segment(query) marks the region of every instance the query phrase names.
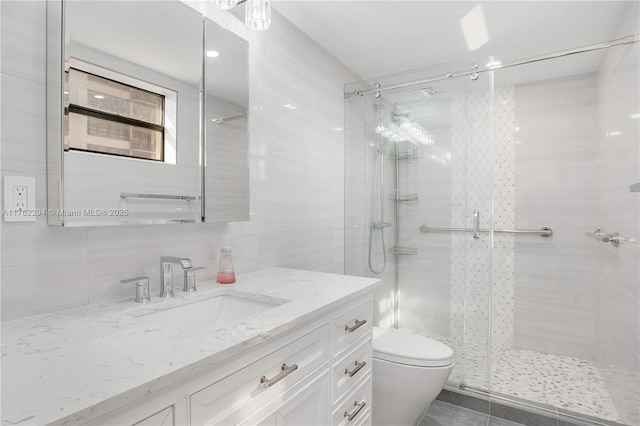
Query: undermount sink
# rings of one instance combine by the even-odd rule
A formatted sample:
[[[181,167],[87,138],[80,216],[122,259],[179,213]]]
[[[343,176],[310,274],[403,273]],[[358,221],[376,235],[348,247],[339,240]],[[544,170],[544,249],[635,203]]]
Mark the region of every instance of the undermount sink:
[[[261,299],[251,295],[225,293],[211,297],[188,302],[174,306],[169,306],[140,315],[138,319],[146,324],[168,329],[178,330],[188,334],[199,334],[226,325],[230,325],[288,302],[288,300],[280,299]]]

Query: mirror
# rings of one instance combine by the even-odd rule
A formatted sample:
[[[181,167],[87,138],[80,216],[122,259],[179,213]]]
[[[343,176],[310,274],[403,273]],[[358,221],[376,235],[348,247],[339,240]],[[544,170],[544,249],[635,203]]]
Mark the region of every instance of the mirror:
[[[48,6],[47,108],[48,116],[48,197],[49,223],[67,226],[119,225],[202,221],[201,117],[201,97],[203,58],[202,14],[180,1],[49,1]]]
[[[249,221],[250,193],[248,115],[249,91],[249,46],[247,41],[239,36],[224,29],[209,19],[205,19],[205,62],[204,85],[205,89],[204,128],[205,139],[204,198],[204,218],[206,222]]]

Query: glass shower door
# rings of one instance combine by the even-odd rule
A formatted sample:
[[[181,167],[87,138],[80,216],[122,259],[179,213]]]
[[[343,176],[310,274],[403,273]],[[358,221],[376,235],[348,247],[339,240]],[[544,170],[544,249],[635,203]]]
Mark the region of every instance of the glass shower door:
[[[346,142],[346,272],[382,278],[383,284],[377,294],[376,321],[383,326],[394,326],[407,331],[433,338],[451,346],[455,353],[455,366],[449,382],[456,387],[460,383],[485,390],[489,388],[488,365],[491,265],[491,235],[488,231],[491,221],[491,143],[492,139],[491,114],[492,85],[488,75],[442,78],[450,71],[462,68],[456,63],[425,70],[419,75],[394,76],[362,84],[364,95],[348,97],[345,102]],[[435,81],[407,90],[384,89],[403,79],[431,79]],[[382,250],[386,250],[387,266],[383,268]],[[380,91],[371,89],[376,83],[380,83]]]
[[[488,390],[490,383],[490,331],[492,259],[491,255],[492,239],[491,229],[492,217],[492,127],[491,104],[493,96],[493,86],[490,74],[459,77],[452,81],[457,89],[449,105],[453,122],[451,129],[451,181],[449,226],[454,230],[449,231],[450,247],[450,331],[449,336],[452,348],[456,351],[456,365],[450,379],[451,385]],[[423,233],[422,237],[431,238],[431,232]]]

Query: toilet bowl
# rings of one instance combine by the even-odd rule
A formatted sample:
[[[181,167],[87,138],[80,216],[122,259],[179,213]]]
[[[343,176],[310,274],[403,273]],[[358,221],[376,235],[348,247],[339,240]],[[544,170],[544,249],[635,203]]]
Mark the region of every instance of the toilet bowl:
[[[429,338],[392,329],[373,327],[373,424],[382,426],[409,425],[416,425],[427,408],[442,389],[453,368],[453,350],[444,344]]]

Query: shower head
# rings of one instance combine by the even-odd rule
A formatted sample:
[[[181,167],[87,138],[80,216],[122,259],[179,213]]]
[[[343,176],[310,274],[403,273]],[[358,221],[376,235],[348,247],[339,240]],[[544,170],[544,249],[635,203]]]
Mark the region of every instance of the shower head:
[[[433,87],[429,86],[426,87],[421,89],[419,89],[419,93],[425,98],[429,98],[437,93],[435,89]]]
[[[400,99],[399,99],[394,102],[394,106],[414,106],[414,104],[418,104],[424,101],[428,101],[428,100],[438,93],[433,87],[429,86],[425,86],[416,90],[402,94]],[[416,97],[414,96],[419,95]]]

